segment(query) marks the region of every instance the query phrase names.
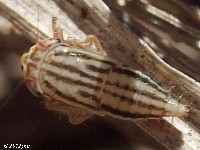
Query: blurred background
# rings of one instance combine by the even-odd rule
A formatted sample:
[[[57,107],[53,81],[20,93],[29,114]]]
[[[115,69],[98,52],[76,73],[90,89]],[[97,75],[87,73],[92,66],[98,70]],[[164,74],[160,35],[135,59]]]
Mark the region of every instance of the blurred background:
[[[23,82],[20,64],[20,58],[23,53],[28,51],[30,47],[35,44],[24,36],[8,21],[4,18],[0,16],[0,105],[0,150],[3,149],[3,144],[25,144],[30,145],[30,149],[42,150],[43,149],[54,149],[58,150],[71,149],[79,149],[108,150],[112,149],[153,150],[162,150],[166,149],[139,128],[132,123],[109,118],[105,118],[95,117],[78,126],[74,126],[68,123],[67,117],[51,111],[46,110],[43,105],[42,100],[33,96],[28,90]],[[200,13],[199,8],[194,15],[195,10],[192,6],[200,6],[198,0],[185,0],[183,2],[191,6],[184,7],[177,1],[169,0],[159,4],[157,0],[148,0],[155,5],[173,14],[181,19],[184,28],[178,28],[171,22],[161,16],[154,14],[149,10],[144,12],[144,7],[149,6],[147,0],[140,0],[136,1],[126,0],[119,0],[115,1],[109,0],[103,0],[112,11],[127,27],[151,46],[159,55],[163,59],[173,66],[197,80],[200,81],[200,55],[199,51],[200,47],[199,20]],[[124,128],[117,128],[117,124]],[[151,30],[155,28],[158,30]],[[168,3],[167,7],[164,6]]]

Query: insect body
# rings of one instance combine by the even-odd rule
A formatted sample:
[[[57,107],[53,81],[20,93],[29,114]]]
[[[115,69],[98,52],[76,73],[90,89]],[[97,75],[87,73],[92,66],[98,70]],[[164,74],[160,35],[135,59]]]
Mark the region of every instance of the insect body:
[[[29,52],[24,54],[21,59],[22,63],[24,77],[28,87],[34,95],[42,95],[45,100],[45,106],[49,109],[67,113],[71,123],[78,124],[89,118],[94,114],[102,116],[108,115],[109,116],[125,120],[130,120],[151,118],[155,119],[165,116],[177,116],[177,117],[185,115],[188,111],[184,105],[178,103],[171,97],[170,97],[168,92],[162,88],[147,76],[136,70],[134,70],[108,57],[104,52],[98,40],[95,36],[89,36],[83,43],[75,39],[63,40],[62,30],[56,26],[56,18],[53,18],[53,27],[54,37],[50,39],[46,39],[39,42],[31,48]]]

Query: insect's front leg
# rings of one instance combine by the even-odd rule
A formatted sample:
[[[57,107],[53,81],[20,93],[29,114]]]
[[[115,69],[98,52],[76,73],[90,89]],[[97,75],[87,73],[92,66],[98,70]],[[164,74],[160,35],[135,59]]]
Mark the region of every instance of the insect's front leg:
[[[55,17],[54,16],[52,22],[53,34],[53,38],[56,39],[60,40],[62,42],[67,44],[71,46],[80,47],[78,48],[83,48],[87,49],[88,48],[92,48],[93,44],[94,46],[94,50],[97,51],[103,55],[107,56],[106,52],[103,49],[100,43],[98,38],[94,35],[88,35],[88,37],[83,42],[74,38],[69,38],[66,40],[64,40],[63,33],[61,28],[57,26],[57,18]]]
[[[106,55],[106,54],[101,45],[98,39],[95,35],[88,35],[86,39],[83,42],[74,38],[69,38],[66,40],[64,40],[63,33],[61,28],[57,26],[57,18],[55,17],[53,17],[52,24],[53,32],[54,36],[52,37],[55,39],[59,39],[60,41],[65,43],[71,46],[73,46],[83,48],[91,48],[94,44],[94,49],[104,55]]]
[[[72,106],[70,106],[62,102],[55,100],[49,99],[45,99],[45,106],[47,109],[56,111],[61,112],[67,113],[69,120],[69,122],[72,124],[77,125],[81,123],[82,123],[93,116],[93,114],[92,114],[87,111],[77,108],[76,108]]]

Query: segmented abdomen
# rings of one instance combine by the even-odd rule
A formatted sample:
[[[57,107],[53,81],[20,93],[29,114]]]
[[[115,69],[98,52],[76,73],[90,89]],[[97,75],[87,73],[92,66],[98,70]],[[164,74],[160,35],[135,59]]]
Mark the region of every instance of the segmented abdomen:
[[[50,50],[46,57],[44,58],[39,75],[42,90],[44,91],[44,94],[70,105],[91,111],[102,116],[106,114],[114,117],[123,119],[142,118],[148,118],[146,117],[157,118],[165,115],[166,111],[167,113],[166,106],[168,103],[167,97],[168,93],[159,86],[147,76],[138,71],[125,67],[109,58],[92,52],[60,45]]]
[[[123,119],[138,118],[157,118],[165,115],[165,107],[168,102],[167,97],[168,93],[159,86],[147,76],[138,71],[133,70],[128,67],[122,66],[117,66],[112,69],[105,83],[102,96],[102,107],[106,109],[111,114],[115,117]]]

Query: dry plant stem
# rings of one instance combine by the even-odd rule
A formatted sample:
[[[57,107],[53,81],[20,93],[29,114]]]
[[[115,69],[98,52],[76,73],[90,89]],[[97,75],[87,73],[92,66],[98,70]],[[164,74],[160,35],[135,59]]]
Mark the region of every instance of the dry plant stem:
[[[146,131],[150,135],[156,139],[160,143],[171,149],[198,149],[200,143],[199,138],[200,140],[200,117],[199,113],[200,101],[200,83],[191,78],[170,66],[158,57],[156,53],[143,41],[137,37],[130,31],[117,19],[115,17],[106,5],[100,0],[92,1],[94,0],[70,1],[58,0],[54,1],[50,0],[39,1],[39,5],[37,0],[30,1],[18,0],[0,0],[0,8],[1,14],[8,18],[13,23],[30,39],[36,42],[40,38],[47,37],[52,37],[51,24],[51,20],[53,16],[57,17],[61,27],[64,31],[66,37],[73,37],[84,40],[86,34],[93,34],[99,37],[105,50],[109,56],[133,68],[141,71],[148,75],[163,87],[169,90],[172,86],[176,86],[173,90],[172,95],[176,98],[184,93],[184,97],[180,99],[182,103],[187,104],[191,103],[191,111],[188,117],[184,121],[176,117],[171,125],[170,119],[165,119],[160,125],[160,122],[148,122],[144,121],[136,122],[136,124]]]
[[[124,7],[120,6],[116,1],[112,0],[104,0],[108,6],[112,9],[112,12],[116,15],[118,19],[126,25],[132,31],[150,45],[156,52],[160,54],[165,61],[198,81],[200,81],[200,60],[200,49],[197,43],[200,38],[200,30],[198,30],[200,26],[198,14],[197,15],[198,8],[196,7],[192,8],[188,6],[193,13],[189,12],[185,7],[184,3],[178,4],[169,0],[165,1],[154,0],[144,1],[129,1]],[[157,16],[154,14],[159,14]],[[169,18],[173,18],[170,20]]]

